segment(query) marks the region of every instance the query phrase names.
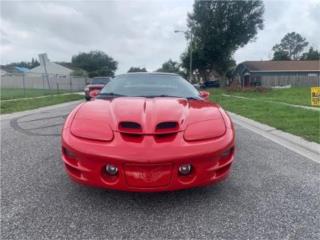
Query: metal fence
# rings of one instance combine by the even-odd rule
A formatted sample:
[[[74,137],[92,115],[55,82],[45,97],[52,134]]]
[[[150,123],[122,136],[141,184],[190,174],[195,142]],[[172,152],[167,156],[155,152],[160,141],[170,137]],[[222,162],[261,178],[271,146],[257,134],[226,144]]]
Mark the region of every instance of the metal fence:
[[[69,75],[70,76],[63,76],[54,74],[50,74],[46,75],[45,74],[25,73],[19,73],[15,74],[8,74],[1,76],[0,83],[0,88],[10,88],[33,89],[45,89],[71,91],[82,91],[89,80],[88,78],[82,77],[77,77]]]

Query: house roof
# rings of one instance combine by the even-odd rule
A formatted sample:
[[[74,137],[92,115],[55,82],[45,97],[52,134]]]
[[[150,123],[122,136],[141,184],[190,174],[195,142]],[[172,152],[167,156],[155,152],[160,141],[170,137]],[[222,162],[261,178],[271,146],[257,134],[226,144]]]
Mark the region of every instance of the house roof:
[[[48,62],[50,61],[46,62],[46,67],[48,75],[49,74],[69,74],[73,71],[72,70],[61,65],[53,62]],[[39,66],[35,67],[30,70],[31,73],[44,73],[45,71],[44,66],[40,64]]]
[[[246,61],[242,63],[241,64],[245,66],[249,71],[254,72],[286,72],[313,71],[319,71],[320,73],[320,61],[315,60],[317,61]]]

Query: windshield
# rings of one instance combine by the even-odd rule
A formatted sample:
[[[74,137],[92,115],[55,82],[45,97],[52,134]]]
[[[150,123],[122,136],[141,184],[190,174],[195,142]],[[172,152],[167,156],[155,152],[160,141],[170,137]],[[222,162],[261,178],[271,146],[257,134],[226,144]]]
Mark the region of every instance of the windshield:
[[[199,94],[197,90],[191,84],[181,77],[177,75],[157,74],[126,74],[118,76],[113,79],[104,87],[100,93],[100,98],[104,96],[127,96],[134,97],[138,96],[147,97],[176,97],[191,98],[200,99]]]
[[[108,83],[109,81],[110,83],[110,78],[106,78],[100,77],[102,78],[93,78],[91,84],[104,84],[104,85]]]

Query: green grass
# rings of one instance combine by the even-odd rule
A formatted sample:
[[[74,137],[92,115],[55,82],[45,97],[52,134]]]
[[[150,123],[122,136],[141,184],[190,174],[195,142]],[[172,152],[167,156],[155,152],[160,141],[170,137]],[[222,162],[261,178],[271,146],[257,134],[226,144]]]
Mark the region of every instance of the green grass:
[[[299,88],[277,89],[271,89],[267,90],[264,92],[253,92],[255,91],[249,92],[233,91],[229,91],[225,94],[235,95],[236,96],[241,96],[250,98],[254,98],[263,101],[275,101],[298,105],[311,106],[311,91],[309,87],[303,87]]]
[[[307,140],[320,143],[320,111],[316,111],[297,108],[274,103],[257,101],[228,97],[222,95],[225,91],[221,89],[212,89],[211,92],[211,100],[220,104],[225,109],[229,111],[271,126],[275,128],[304,138]],[[248,97],[243,92],[241,96]]]
[[[65,93],[68,91],[61,90],[57,91],[57,89],[50,90],[48,89],[27,89],[26,88],[25,93],[23,89],[13,88],[1,88],[0,91],[1,95],[1,100],[15,99],[22,98],[36,97],[50,95]]]
[[[48,96],[43,98],[31,99],[24,99],[13,101],[4,101],[0,102],[1,104],[1,114],[9,113],[28,110],[35,109],[41,107],[48,106],[71,101],[83,99],[84,97],[80,95],[76,94],[67,94],[69,95]]]

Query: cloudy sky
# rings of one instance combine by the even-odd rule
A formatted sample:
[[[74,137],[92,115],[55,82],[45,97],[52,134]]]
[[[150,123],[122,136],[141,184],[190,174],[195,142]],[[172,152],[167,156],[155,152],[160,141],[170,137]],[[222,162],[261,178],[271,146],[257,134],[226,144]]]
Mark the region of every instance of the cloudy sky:
[[[174,29],[186,30],[186,23],[187,13],[192,11],[193,0],[148,0],[64,1],[1,1],[1,21],[0,25],[1,41],[1,64],[6,64],[15,61],[29,61],[33,57],[37,57],[38,53],[47,52],[51,61],[71,61],[71,56],[80,52],[92,50],[102,50],[119,62],[118,74],[125,72],[132,66],[145,67],[149,70],[154,70],[160,67],[163,62],[169,59],[177,60],[186,47],[186,41],[183,34],[175,34]],[[236,52],[235,57],[236,61],[269,59],[272,55],[271,49],[274,44],[279,42],[285,33],[293,31],[298,32],[307,38],[311,46],[320,48],[320,0],[265,0],[265,28],[258,33],[256,41],[249,44]]]

